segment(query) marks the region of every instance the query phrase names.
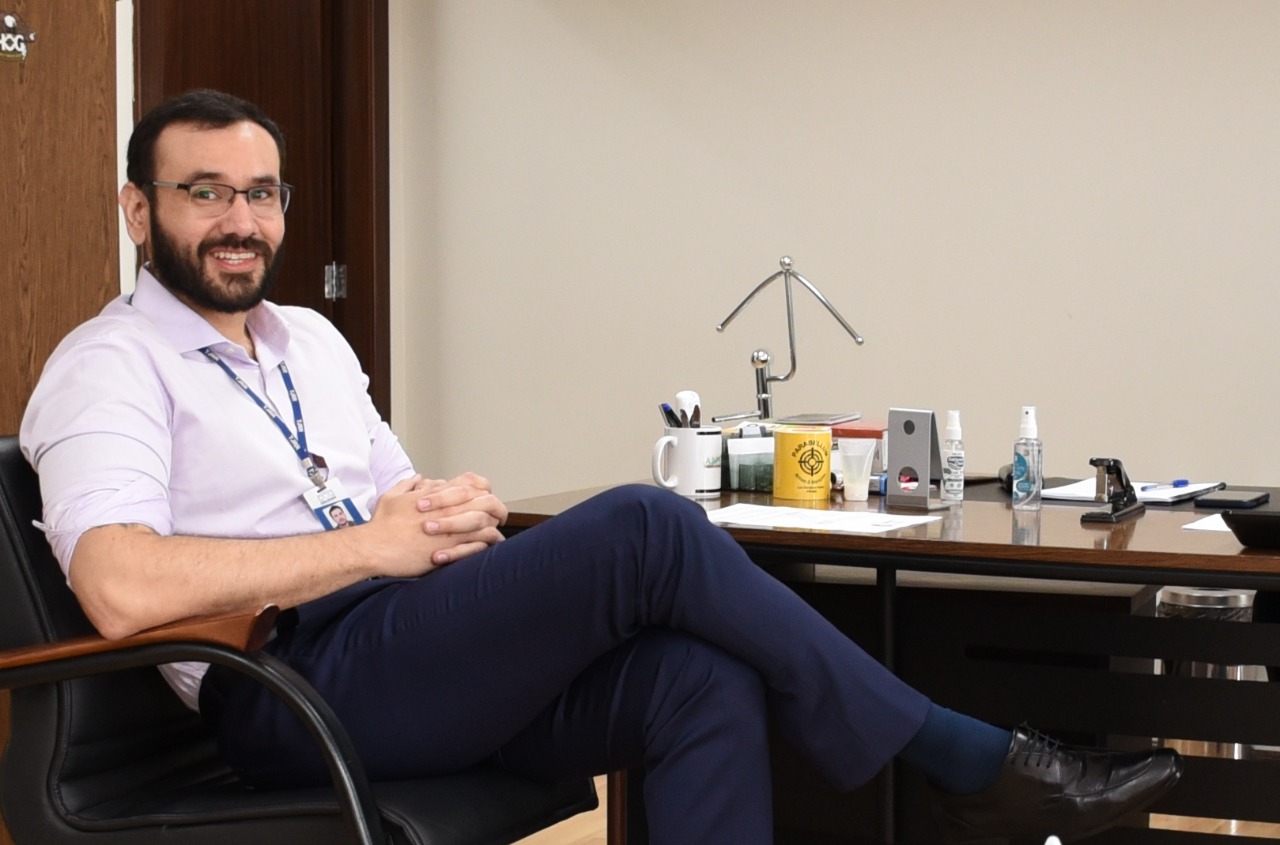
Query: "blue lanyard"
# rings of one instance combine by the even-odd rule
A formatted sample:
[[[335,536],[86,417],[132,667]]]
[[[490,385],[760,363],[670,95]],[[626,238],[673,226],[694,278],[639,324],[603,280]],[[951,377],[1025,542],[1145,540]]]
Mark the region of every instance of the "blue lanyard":
[[[292,405],[295,422],[296,435],[290,430],[274,408],[263,401],[241,377],[237,375],[223,359],[208,346],[199,350],[220,367],[264,412],[275,424],[290,444],[311,481],[320,489],[325,488],[325,479],[307,447],[305,427],[300,402],[287,367],[283,359],[278,366]]]

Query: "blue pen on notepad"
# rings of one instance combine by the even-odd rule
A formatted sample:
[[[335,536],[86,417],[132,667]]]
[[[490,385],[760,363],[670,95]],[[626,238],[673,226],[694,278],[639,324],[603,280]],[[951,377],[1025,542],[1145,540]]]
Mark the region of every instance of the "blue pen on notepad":
[[[1176,479],[1171,482],[1145,485],[1140,488],[1141,492],[1153,491],[1163,489],[1175,489],[1189,486],[1190,482],[1188,479]]]

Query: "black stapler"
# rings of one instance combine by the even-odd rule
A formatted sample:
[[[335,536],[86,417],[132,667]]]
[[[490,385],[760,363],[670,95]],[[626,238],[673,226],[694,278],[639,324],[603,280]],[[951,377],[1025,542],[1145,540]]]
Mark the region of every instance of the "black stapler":
[[[1109,503],[1111,509],[1107,511],[1090,511],[1081,515],[1081,524],[1097,523],[1113,524],[1137,517],[1145,512],[1147,506],[1138,500],[1138,496],[1119,459],[1109,458],[1091,458],[1089,464],[1097,469],[1097,500]]]

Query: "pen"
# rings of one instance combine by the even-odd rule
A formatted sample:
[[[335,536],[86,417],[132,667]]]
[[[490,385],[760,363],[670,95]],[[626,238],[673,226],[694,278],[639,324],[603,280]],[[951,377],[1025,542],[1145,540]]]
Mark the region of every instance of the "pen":
[[[1176,479],[1171,482],[1145,485],[1140,488],[1141,492],[1163,489],[1169,489],[1187,487],[1190,483],[1188,479]]]
[[[679,418],[671,406],[664,402],[660,404],[660,409],[667,427],[678,428],[683,426]]]

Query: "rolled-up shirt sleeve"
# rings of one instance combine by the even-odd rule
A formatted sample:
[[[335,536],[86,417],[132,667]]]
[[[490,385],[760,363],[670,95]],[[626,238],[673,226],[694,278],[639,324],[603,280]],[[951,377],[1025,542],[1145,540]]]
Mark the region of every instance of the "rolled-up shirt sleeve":
[[[119,466],[97,466],[91,457],[110,453],[119,456],[145,449],[143,445],[122,437],[100,434],[79,436],[48,451],[40,463],[40,482],[45,504],[43,522],[45,533],[64,571],[69,574],[70,561],[80,536],[91,528],[114,524],[143,524],[164,536],[172,532],[172,521],[165,487],[162,479],[153,474],[127,470]]]
[[[28,407],[19,438],[25,453],[37,471],[44,503],[43,526],[58,561],[67,574],[78,538],[90,528],[113,524],[144,524],[161,534],[173,533],[173,521],[168,499],[169,449],[167,413],[154,381],[140,378],[137,369],[125,366],[126,358],[98,346],[96,339],[80,345],[70,338],[69,349],[59,349],[52,357]],[[95,396],[93,402],[85,402],[85,395]]]

